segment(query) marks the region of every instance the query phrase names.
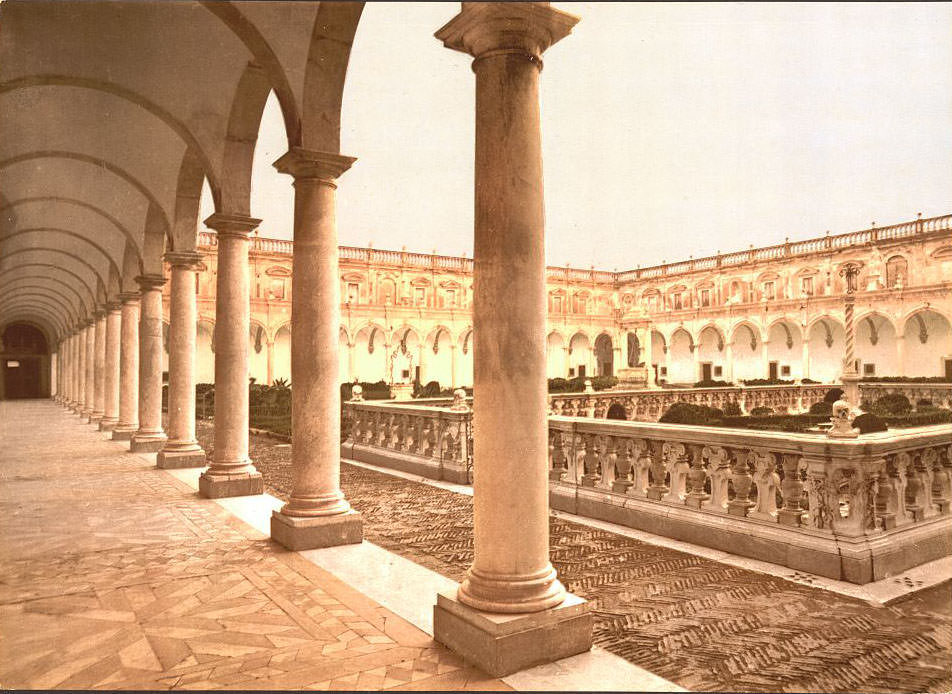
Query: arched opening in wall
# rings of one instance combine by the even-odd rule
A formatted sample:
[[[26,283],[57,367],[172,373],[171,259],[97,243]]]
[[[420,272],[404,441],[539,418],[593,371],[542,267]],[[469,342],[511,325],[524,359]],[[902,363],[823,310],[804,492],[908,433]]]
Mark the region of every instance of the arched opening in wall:
[[[762,346],[759,333],[751,324],[743,323],[734,329],[732,339],[732,362],[731,366],[733,382],[737,383],[747,380],[765,378],[766,374],[763,367],[762,356]]]
[[[906,318],[903,334],[904,354],[903,375],[914,377],[928,377],[944,376],[952,381],[952,329],[948,318],[931,309],[922,309]]]
[[[767,377],[784,380],[791,380],[803,377],[803,348],[802,333],[800,327],[791,321],[782,320],[773,324],[769,329],[766,343],[768,368]]]
[[[556,378],[564,378],[567,372],[565,343],[562,335],[554,331],[547,336],[546,346],[547,356],[547,378],[551,379]]]
[[[845,330],[840,322],[829,317],[823,317],[811,325],[808,332],[809,366],[809,373],[803,376],[824,383],[836,382],[843,372],[843,362],[845,355]]]
[[[256,322],[252,322],[250,326],[249,339],[249,358],[248,362],[249,378],[253,378],[256,384],[264,385],[268,383],[268,353],[267,334],[264,326]]]
[[[614,361],[613,346],[612,341],[609,335],[602,333],[596,338],[595,345],[595,352],[597,367],[597,375],[604,377],[613,376]]]
[[[29,323],[23,322],[14,322],[7,325],[0,334],[0,362],[3,372],[0,381],[0,399],[25,399],[50,397],[50,361],[48,341],[42,330]]]
[[[695,345],[692,337],[686,330],[679,328],[672,335],[669,347],[668,362],[668,382],[678,384],[692,384],[699,380],[695,372],[694,355]]]
[[[291,343],[292,337],[290,324],[284,324],[275,334],[273,346],[273,361],[272,382],[282,379],[291,383]]]
[[[719,330],[712,326],[706,326],[699,335],[697,344],[698,360],[700,368],[699,381],[723,380],[724,375],[725,349],[725,340]]]
[[[214,324],[207,320],[201,319],[197,323],[196,340],[195,375],[195,383],[214,383],[215,374],[214,367]]]
[[[897,255],[888,259],[886,263],[886,286],[889,288],[900,288],[908,285],[908,263],[904,257]]]
[[[651,365],[653,373],[650,376],[656,384],[666,382],[668,377],[667,370],[667,344],[663,335],[655,329],[650,332],[652,364]]]
[[[473,334],[471,329],[465,331],[460,337],[458,343],[458,376],[459,382],[457,385],[461,387],[471,387],[473,383]]]
[[[383,330],[375,326],[367,326],[359,330],[355,338],[354,357],[354,376],[358,381],[374,383],[387,380],[388,356],[386,346],[386,340]]]
[[[627,420],[627,418],[624,406],[618,403],[614,403],[609,408],[606,415],[606,419],[617,420]]]
[[[425,357],[425,384],[436,380],[442,389],[452,387],[454,379],[452,372],[453,361],[452,348],[452,338],[448,330],[442,327],[436,329],[427,339]]]
[[[860,375],[869,377],[888,376],[903,376],[898,359],[898,352],[896,331],[891,319],[877,313],[872,313],[857,319],[854,324],[856,332],[855,347],[856,356],[860,363]]]
[[[579,332],[572,336],[569,345],[569,369],[568,376],[584,378],[591,375],[592,369],[592,354],[591,345],[588,336],[584,333]]]

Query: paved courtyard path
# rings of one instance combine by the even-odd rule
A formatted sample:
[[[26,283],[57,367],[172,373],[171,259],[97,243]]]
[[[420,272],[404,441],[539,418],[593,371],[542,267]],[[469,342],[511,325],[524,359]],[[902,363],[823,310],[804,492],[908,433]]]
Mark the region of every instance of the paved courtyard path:
[[[952,584],[947,582],[887,607],[876,607],[856,599],[657,546],[554,517],[550,523],[552,560],[569,590],[593,602],[596,611],[595,644],[685,688],[701,691],[805,692],[952,692]],[[363,514],[365,538],[459,582],[472,560],[472,505],[470,497],[346,463],[342,467],[342,486],[348,499]],[[252,455],[273,495],[286,498],[289,482],[289,447],[266,437],[252,436]],[[210,447],[207,427],[199,433]]]
[[[469,667],[420,630],[297,555],[284,550],[139,456],[132,455],[50,401],[0,402],[0,684],[1,688],[146,689],[509,689],[505,684]]]

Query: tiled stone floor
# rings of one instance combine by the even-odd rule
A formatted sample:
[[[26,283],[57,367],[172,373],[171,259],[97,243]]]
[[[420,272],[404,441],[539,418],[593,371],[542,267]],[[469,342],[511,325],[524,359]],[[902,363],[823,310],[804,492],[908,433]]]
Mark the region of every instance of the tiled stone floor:
[[[952,585],[948,582],[886,607],[875,607],[856,599],[657,546],[562,519],[550,519],[552,559],[569,590],[592,601],[596,611],[595,641],[598,645],[687,689],[708,691],[885,692],[952,692]],[[470,497],[344,463],[341,484],[351,503],[363,514],[366,539],[458,581],[472,561],[472,509]],[[273,495],[287,497],[289,448],[267,437],[252,436],[252,455]],[[199,436],[207,439],[207,428]]]
[[[190,488],[103,437],[55,404],[47,401],[0,402],[0,688],[116,689],[510,689],[504,684],[466,665],[420,630],[294,553],[284,551],[210,501],[199,499]]]

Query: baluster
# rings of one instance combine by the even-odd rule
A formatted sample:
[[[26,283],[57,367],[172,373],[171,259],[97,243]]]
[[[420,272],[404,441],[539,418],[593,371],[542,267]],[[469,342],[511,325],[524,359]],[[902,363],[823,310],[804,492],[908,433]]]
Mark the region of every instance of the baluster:
[[[662,499],[666,501],[682,503],[686,495],[687,472],[690,468],[685,445],[677,442],[665,442],[663,448],[663,455],[667,472],[669,476],[669,491]]]
[[[920,493],[922,497],[921,506],[923,510],[923,517],[928,518],[938,514],[938,512],[934,503],[933,493],[934,468],[938,460],[938,456],[936,448],[926,448],[920,452],[919,458],[916,469],[920,479],[921,485]]]
[[[730,455],[725,448],[718,446],[705,446],[702,451],[702,457],[707,460],[708,473],[711,483],[711,491],[710,498],[701,505],[704,509],[720,512],[725,512],[728,504],[728,489],[730,474]]]
[[[751,450],[748,457],[754,469],[753,480],[757,489],[757,500],[755,506],[748,512],[748,517],[771,521],[776,521],[777,513],[776,495],[780,484],[780,477],[776,470],[776,462],[774,454],[768,451],[755,449]]]
[[[698,510],[710,497],[705,493],[704,488],[707,474],[704,468],[703,452],[706,447],[699,444],[693,444],[689,446],[691,462],[687,477],[689,488],[689,492],[685,499],[685,504]]]
[[[753,481],[748,468],[749,463],[747,455],[735,453],[731,477],[731,481],[734,492],[734,498],[728,502],[728,513],[731,515],[746,516],[750,508],[754,507],[754,502],[749,499],[750,491]]]
[[[916,469],[915,455],[904,452],[898,455],[899,463],[904,467],[906,474],[905,504],[908,517],[913,521],[919,521],[923,519],[923,509],[921,503],[921,489],[922,483]]]
[[[380,428],[380,440],[379,444],[383,447],[390,448],[394,433],[394,415],[385,412],[381,417]]]
[[[866,531],[875,529],[875,514],[876,482],[885,462],[881,460],[861,467],[851,463],[849,467],[843,464],[834,468],[830,481],[836,504],[833,508],[832,522],[833,530],[840,534],[857,535],[862,534]],[[840,504],[840,497],[844,492],[848,498],[845,504]]]
[[[549,479],[553,481],[560,481],[568,469],[568,463],[564,446],[562,431],[552,431],[550,435],[550,459],[551,463],[549,473]]]
[[[650,485],[647,491],[647,498],[655,500],[661,500],[664,495],[668,492],[668,488],[665,484],[665,468],[663,456],[664,444],[660,441],[651,441],[649,444],[651,453],[650,474]]]
[[[633,489],[635,494],[645,497],[649,483],[649,468],[651,464],[651,458],[648,443],[642,439],[636,439],[633,444],[634,468],[633,474],[634,478]]]
[[[616,449],[616,457],[614,471],[614,478],[612,484],[612,491],[627,494],[633,483],[631,477],[634,464],[634,442],[629,439],[621,439],[620,450]]]
[[[781,491],[783,506],[778,512],[778,523],[795,527],[801,525],[801,497],[803,493],[803,486],[799,476],[799,470],[800,456],[784,453],[781,458],[783,477],[781,484]]]
[[[877,512],[882,520],[882,526],[885,531],[910,522],[906,509],[905,499],[907,479],[906,471],[908,463],[901,458],[907,454],[889,455],[880,477],[879,489],[877,496]]]
[[[597,486],[608,489],[612,489],[615,478],[615,469],[616,461],[618,457],[616,449],[617,441],[616,437],[609,436],[599,437],[602,443],[600,459],[601,463],[600,468],[600,479]]]
[[[811,460],[806,463],[806,486],[809,508],[809,526],[815,529],[832,531],[833,516],[835,505],[835,496],[832,492],[824,461],[820,460]]]
[[[949,458],[949,451],[952,446],[938,448],[931,449],[935,455],[935,460],[933,464],[933,476],[932,491],[933,501],[937,506],[940,514],[949,514],[952,489],[950,485],[950,469],[952,462]]]
[[[584,450],[580,451],[582,459],[582,465],[583,473],[581,481],[581,486],[586,487],[595,487],[598,480],[599,462],[597,439],[593,434],[583,434]]]

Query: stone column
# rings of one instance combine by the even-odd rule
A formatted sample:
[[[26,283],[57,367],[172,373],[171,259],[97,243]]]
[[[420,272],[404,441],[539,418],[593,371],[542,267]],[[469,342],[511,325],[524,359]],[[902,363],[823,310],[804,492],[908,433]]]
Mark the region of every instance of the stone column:
[[[90,423],[98,423],[102,420],[104,412],[105,366],[106,311],[102,310],[95,313],[96,319],[94,329],[94,385],[93,408],[90,418]]]
[[[261,475],[254,467],[248,455],[249,435],[249,358],[250,304],[248,258],[250,234],[259,225],[261,220],[243,216],[217,213],[205,220],[206,226],[218,232],[217,258],[218,266],[216,293],[214,454],[209,467],[199,478],[199,491],[202,496],[213,498],[258,494],[264,491]]]
[[[655,377],[653,362],[654,357],[653,352],[651,329],[649,328],[642,333],[642,339],[641,343],[642,349],[642,358],[646,371],[646,388],[656,388]]]
[[[457,352],[458,348],[455,340],[454,343],[450,345],[451,363],[451,388],[455,390],[460,384],[460,379],[458,373],[458,361]]]
[[[112,440],[129,440],[138,429],[139,355],[139,326],[140,298],[138,292],[125,292],[120,294],[121,307],[119,376],[119,417],[112,434]]]
[[[810,360],[809,339],[802,339],[802,353],[801,376],[801,380],[804,379],[810,378]]]
[[[59,385],[58,370],[59,366],[58,354],[55,350],[51,352],[50,359],[50,397],[55,401],[57,401],[59,397],[57,390]],[[57,350],[60,348],[57,345]]]
[[[71,408],[75,400],[75,385],[74,381],[75,363],[75,331],[73,331],[66,340],[66,361],[64,365],[65,369],[66,387],[66,396],[64,404],[67,409]]]
[[[266,382],[268,386],[273,385],[274,381],[274,341],[267,338],[265,343],[266,355]]]
[[[195,275],[201,261],[201,254],[194,252],[170,252],[165,254],[165,260],[171,265],[171,280],[169,350],[168,439],[157,457],[157,468],[203,467],[206,463],[206,455],[195,438],[195,364],[197,313]]]
[[[84,394],[81,415],[85,421],[89,422],[94,409],[95,387],[95,317],[87,321],[84,333],[83,370]]]
[[[901,374],[906,374],[905,365],[905,335],[896,335],[896,373]]]
[[[121,310],[122,304],[118,302],[110,302],[107,306],[106,325],[104,379],[103,416],[100,422],[100,431],[112,431],[118,423],[120,392],[120,360]]]
[[[82,380],[83,376],[82,351],[82,346],[84,343],[84,335],[82,327],[75,327],[72,339],[73,344],[72,346],[73,358],[71,368],[73,387],[73,394],[70,404],[70,409],[74,412],[78,414],[81,408],[82,398]]]
[[[357,377],[356,364],[356,346],[354,342],[354,338],[350,338],[347,345],[348,353],[348,382],[352,382]]]
[[[733,342],[725,342],[725,352],[724,379],[727,382],[733,382],[734,377],[733,346]]]
[[[162,288],[166,280],[162,275],[144,275],[135,278],[140,288],[139,347],[139,389],[138,410],[139,428],[132,437],[130,447],[131,452],[158,452],[164,447],[167,437],[162,427],[162,364],[163,342],[162,301]]]
[[[585,601],[566,594],[549,560],[548,505],[548,414],[546,368],[546,280],[539,90],[542,51],[568,34],[578,19],[541,3],[466,3],[459,14],[435,34],[447,47],[473,55],[476,89],[474,294],[473,311],[474,351],[474,561],[458,591],[440,594],[434,612],[434,637],[496,677],[590,649],[592,616]],[[520,631],[519,640],[502,637]]]
[[[335,202],[336,179],[350,167],[355,159],[335,154],[293,148],[275,163],[277,169],[294,177],[295,200],[291,346],[292,420],[292,490],[288,503],[271,517],[271,538],[290,549],[297,550],[362,542],[362,525],[360,515],[352,510],[340,489],[340,412],[339,363],[340,287]]]

